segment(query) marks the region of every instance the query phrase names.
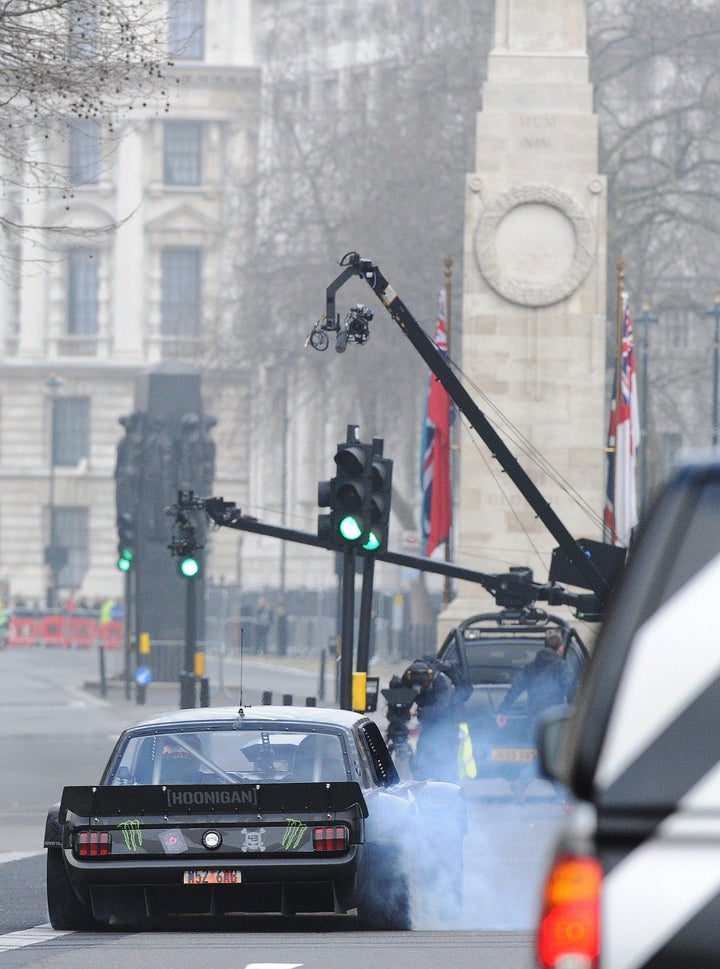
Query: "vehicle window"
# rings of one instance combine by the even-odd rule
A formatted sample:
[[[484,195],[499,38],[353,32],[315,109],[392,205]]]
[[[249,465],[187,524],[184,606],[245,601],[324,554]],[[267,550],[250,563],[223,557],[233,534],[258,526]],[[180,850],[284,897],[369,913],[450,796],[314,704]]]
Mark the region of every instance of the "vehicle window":
[[[336,733],[300,730],[252,729],[217,729],[193,732],[183,731],[158,733],[130,738],[116,759],[105,783],[117,785],[128,784],[182,784],[270,782],[306,782],[343,781],[348,779],[347,763],[340,735]]]
[[[386,744],[378,727],[373,721],[368,721],[359,726],[360,733],[364,737],[377,783],[382,786],[387,786],[398,783],[400,779]]]
[[[534,641],[527,640],[481,641],[466,641],[465,647],[469,674],[474,684],[486,684],[509,685],[517,671],[533,660],[543,641],[539,639]]]

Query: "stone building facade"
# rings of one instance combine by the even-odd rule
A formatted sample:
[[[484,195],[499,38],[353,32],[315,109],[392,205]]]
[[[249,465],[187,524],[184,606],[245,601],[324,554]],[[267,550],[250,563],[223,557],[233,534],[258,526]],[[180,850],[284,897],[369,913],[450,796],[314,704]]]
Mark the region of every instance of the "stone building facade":
[[[209,353],[204,336],[220,318],[231,294],[233,261],[239,247],[252,245],[252,201],[234,193],[237,180],[251,183],[256,162],[260,77],[253,54],[249,3],[239,0],[182,1],[182,17],[170,20],[168,44],[179,47],[169,113],[151,103],[113,127],[93,120],[57,124],[46,140],[40,131],[31,150],[43,153],[65,180],[63,189],[34,192],[5,179],[0,203],[5,219],[42,227],[6,237],[0,320],[0,574],[10,595],[42,603],[54,583],[61,598],[72,593],[91,599],[120,595],[123,580],[116,568],[115,481],[116,450],[123,433],[119,419],[134,411],[136,379],[151,370],[182,365],[203,369]],[[244,484],[248,461],[241,444],[221,427],[217,436],[216,487],[230,495]],[[219,373],[204,381],[205,413],[224,413],[237,396],[237,375]],[[67,559],[53,573],[44,560],[46,546],[67,548]],[[234,575],[233,547],[227,545],[216,568]]]

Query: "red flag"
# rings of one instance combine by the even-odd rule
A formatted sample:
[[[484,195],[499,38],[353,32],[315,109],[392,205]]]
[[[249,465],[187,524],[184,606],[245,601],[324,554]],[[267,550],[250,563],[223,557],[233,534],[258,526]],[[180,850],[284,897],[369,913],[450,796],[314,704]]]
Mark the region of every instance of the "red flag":
[[[423,534],[425,555],[430,556],[440,543],[448,539],[452,520],[452,505],[450,459],[450,399],[447,392],[435,375],[431,373],[429,383],[426,418],[423,433],[423,459],[422,476],[423,498]],[[440,306],[435,338],[435,342],[439,352],[445,357],[447,353],[446,310],[446,297],[444,289],[440,296]]]

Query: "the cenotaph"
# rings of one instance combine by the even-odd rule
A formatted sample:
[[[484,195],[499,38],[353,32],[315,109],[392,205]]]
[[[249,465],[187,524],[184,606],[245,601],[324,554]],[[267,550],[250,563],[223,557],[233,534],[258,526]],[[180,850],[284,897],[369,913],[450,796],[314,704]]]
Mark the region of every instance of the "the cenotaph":
[[[464,251],[462,365],[469,390],[573,536],[599,539],[604,479],[606,280],[606,181],[598,172],[598,128],[588,76],[585,0],[496,0],[495,35],[477,126],[476,171],[467,177]],[[455,532],[456,561],[492,574],[520,565],[531,567],[536,581],[546,582],[554,540],[476,435],[462,431],[456,436],[460,447],[460,483]],[[481,587],[464,581],[442,617],[440,633],[462,618],[493,604]],[[528,449],[554,469],[552,475],[526,456]],[[589,517],[568,492],[575,491],[598,518]],[[499,424],[493,407],[504,416]]]

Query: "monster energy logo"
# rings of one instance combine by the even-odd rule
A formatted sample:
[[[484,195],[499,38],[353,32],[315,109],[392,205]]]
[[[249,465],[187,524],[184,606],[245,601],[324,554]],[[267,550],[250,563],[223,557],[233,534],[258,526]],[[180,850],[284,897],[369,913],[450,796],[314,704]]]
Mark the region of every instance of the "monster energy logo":
[[[281,847],[286,850],[294,850],[299,847],[308,826],[300,820],[288,818],[286,819],[287,825],[281,843]]]
[[[122,822],[117,826],[123,833],[126,848],[132,852],[136,852],[143,843],[139,820],[135,819]]]

